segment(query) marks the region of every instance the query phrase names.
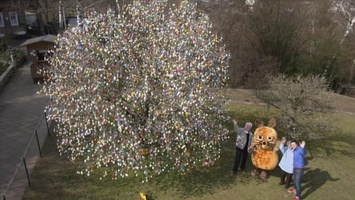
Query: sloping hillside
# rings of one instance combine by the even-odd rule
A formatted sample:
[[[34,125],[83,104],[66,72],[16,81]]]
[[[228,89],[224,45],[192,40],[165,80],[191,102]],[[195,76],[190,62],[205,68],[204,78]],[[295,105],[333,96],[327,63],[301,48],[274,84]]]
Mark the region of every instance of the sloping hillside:
[[[249,104],[263,104],[263,102],[257,98],[254,94],[252,90],[240,89],[227,89],[226,92],[227,97],[232,101]],[[332,96],[334,103],[334,105],[337,111],[351,113],[355,113],[355,98],[350,97],[333,93]]]

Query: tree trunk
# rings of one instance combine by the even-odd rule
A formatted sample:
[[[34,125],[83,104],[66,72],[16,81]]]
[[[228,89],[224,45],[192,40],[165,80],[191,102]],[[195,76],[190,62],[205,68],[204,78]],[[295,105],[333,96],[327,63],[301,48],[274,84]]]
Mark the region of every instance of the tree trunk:
[[[120,8],[119,1],[118,0],[114,0],[116,1],[117,10],[117,14],[120,15]]]
[[[37,20],[38,24],[41,34],[44,34],[44,25],[42,16],[42,12],[38,13],[37,14]]]
[[[79,25],[80,21],[80,10],[79,9],[80,5],[78,0],[76,0],[76,7],[77,21],[77,25]]]
[[[63,28],[62,15],[62,2],[63,1],[59,0],[59,4],[58,8],[59,14],[58,18],[59,20],[59,29],[62,29]]]
[[[49,20],[48,11],[49,10],[48,5],[48,0],[46,0],[45,3],[45,10],[44,15],[45,13],[45,18],[46,22],[44,23],[48,24]]]

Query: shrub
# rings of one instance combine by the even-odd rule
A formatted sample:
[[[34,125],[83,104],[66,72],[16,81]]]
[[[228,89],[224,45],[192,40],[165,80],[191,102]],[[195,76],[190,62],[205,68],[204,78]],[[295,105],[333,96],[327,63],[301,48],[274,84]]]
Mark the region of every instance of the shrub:
[[[0,62],[0,75],[4,72],[5,72],[8,66],[8,65]]]
[[[20,50],[13,50],[14,61],[15,61],[17,65],[21,65],[26,61],[26,57],[24,53]]]
[[[333,119],[332,115],[334,108],[330,96],[327,90],[329,85],[327,81],[324,77],[315,76],[299,77],[288,77],[281,75],[279,76],[270,78],[270,84],[268,90],[256,90],[256,96],[262,100],[270,106],[277,108],[281,111],[280,119],[278,125],[282,129],[287,133],[289,137],[297,139],[318,139],[324,137],[324,133],[331,131],[334,128],[331,126]]]

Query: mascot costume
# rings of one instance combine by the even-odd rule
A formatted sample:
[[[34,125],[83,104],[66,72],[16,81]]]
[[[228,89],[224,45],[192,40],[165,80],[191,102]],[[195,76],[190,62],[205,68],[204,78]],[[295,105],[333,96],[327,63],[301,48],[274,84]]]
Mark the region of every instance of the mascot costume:
[[[252,171],[252,175],[257,176],[255,175],[259,175],[264,181],[268,176],[267,171],[272,170],[278,165],[279,160],[277,152],[278,150],[279,142],[277,139],[277,133],[274,128],[276,124],[276,119],[270,119],[268,126],[263,126],[256,129],[254,133],[253,141],[254,145],[253,150],[251,157],[252,162],[256,169]]]

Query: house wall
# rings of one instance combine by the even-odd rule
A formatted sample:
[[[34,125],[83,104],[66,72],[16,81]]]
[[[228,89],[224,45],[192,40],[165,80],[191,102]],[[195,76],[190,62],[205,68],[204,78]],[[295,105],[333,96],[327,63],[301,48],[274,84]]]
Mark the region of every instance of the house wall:
[[[9,12],[6,11],[4,12],[5,11],[1,12],[0,13],[2,13],[3,21],[4,23],[4,27],[0,27],[0,33],[2,33],[6,35],[7,36],[12,36],[15,32],[20,31],[25,31],[26,29],[26,22],[24,18],[24,22],[21,20],[20,19],[21,15],[23,14],[24,17],[24,12],[22,12],[22,14],[19,12],[17,12],[18,22],[18,25],[13,26],[11,23],[9,15]],[[15,12],[17,11],[9,11],[11,12]]]
[[[21,31],[25,31],[26,29],[26,19],[24,9],[16,4],[12,3],[8,1],[3,1],[5,2],[0,2],[0,12],[2,15],[3,26],[0,26],[0,34],[5,34],[6,37],[10,37],[15,36],[15,32]],[[17,13],[17,17],[18,25],[12,25],[11,22],[9,12],[13,12]]]
[[[37,15],[35,14],[30,14],[26,15],[26,25],[33,27],[38,27],[37,19]]]

